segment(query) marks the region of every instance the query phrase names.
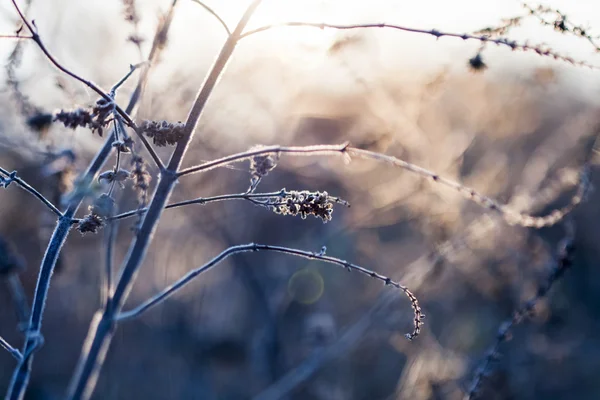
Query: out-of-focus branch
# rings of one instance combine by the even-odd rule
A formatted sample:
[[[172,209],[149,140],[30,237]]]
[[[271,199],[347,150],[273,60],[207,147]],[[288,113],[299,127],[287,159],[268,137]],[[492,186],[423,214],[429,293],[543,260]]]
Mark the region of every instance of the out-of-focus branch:
[[[547,48],[542,45],[531,45],[504,38],[493,38],[488,35],[478,35],[463,33],[444,32],[434,29],[429,30],[384,23],[354,24],[345,25],[324,23],[302,22],[285,22],[281,23],[266,25],[246,32],[241,36],[244,38],[263,32],[282,27],[307,27],[323,29],[327,29],[347,30],[354,29],[383,28],[394,29],[411,33],[430,35],[436,38],[447,37],[476,41],[486,44],[491,43],[514,50],[518,50],[526,52],[532,52],[544,57],[548,57],[568,63],[577,66],[587,67],[591,69],[600,69],[600,67],[591,64],[584,61],[579,61],[567,56],[562,55],[549,48]]]
[[[483,382],[490,370],[492,363],[500,357],[500,347],[510,336],[510,330],[528,318],[534,311],[535,306],[542,298],[546,297],[552,287],[565,273],[573,265],[574,245],[574,233],[569,225],[568,228],[567,236],[560,242],[556,256],[555,263],[552,267],[551,271],[544,282],[540,284],[535,295],[514,312],[512,317],[502,323],[498,329],[495,342],[487,351],[483,360],[476,370],[463,398],[465,400],[471,400],[477,397]]]

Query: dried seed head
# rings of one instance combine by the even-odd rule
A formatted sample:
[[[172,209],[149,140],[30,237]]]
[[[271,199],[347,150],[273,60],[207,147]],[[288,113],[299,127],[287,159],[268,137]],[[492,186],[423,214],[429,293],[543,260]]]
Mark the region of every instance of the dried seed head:
[[[79,221],[77,229],[82,235],[86,233],[97,233],[98,229],[104,225],[104,221],[97,215],[93,214],[89,214]]]
[[[184,137],[184,132],[185,124],[181,122],[174,123],[170,123],[167,121],[154,121],[146,120],[141,123],[139,128],[141,132],[148,137],[152,138],[155,145],[160,147],[164,147],[168,145],[175,145]]]
[[[346,201],[330,196],[326,191],[322,192],[312,192],[306,190],[298,191],[282,192],[281,196],[271,198],[264,204],[277,214],[297,216],[298,215],[305,219],[309,214],[322,219],[325,224],[332,219],[333,207],[334,203],[342,204],[348,206]]]
[[[54,114],[54,120],[62,122],[64,126],[71,129],[75,129],[78,127],[87,127],[101,136],[103,135],[103,128],[110,122],[106,119],[114,112],[115,106],[114,102],[100,98],[92,108],[91,111],[89,109],[79,108],[70,111],[60,110]]]
[[[147,201],[147,194],[149,187],[151,179],[151,175],[146,168],[146,164],[142,157],[138,155],[132,156],[131,164],[133,167],[131,174],[131,178],[134,182],[133,186],[138,196],[138,201],[141,206],[145,205]]]

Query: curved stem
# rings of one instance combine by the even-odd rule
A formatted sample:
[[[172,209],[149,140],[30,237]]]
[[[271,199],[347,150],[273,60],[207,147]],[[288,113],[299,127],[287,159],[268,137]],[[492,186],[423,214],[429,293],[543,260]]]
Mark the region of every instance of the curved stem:
[[[392,286],[404,292],[409,299],[414,312],[414,331],[405,336],[411,340],[419,335],[424,317],[422,313],[417,299],[409,289],[397,282],[391,280],[390,278],[368,269],[335,257],[328,256],[323,253],[318,253],[285,247],[279,246],[250,243],[249,244],[234,246],[230,247],[202,266],[191,271],[173,284],[139,306],[129,311],[121,313],[117,316],[117,321],[135,318],[154,306],[158,305],[170,296],[190,282],[199,275],[207,270],[211,269],[230,256],[239,253],[247,252],[270,251],[320,261],[337,265],[350,270],[358,272],[383,282],[387,285]]]
[[[201,1],[199,0],[191,0],[195,3],[201,6],[202,7],[213,16],[214,16],[223,27],[227,33],[227,35],[231,35],[231,32],[225,21],[211,8]]]

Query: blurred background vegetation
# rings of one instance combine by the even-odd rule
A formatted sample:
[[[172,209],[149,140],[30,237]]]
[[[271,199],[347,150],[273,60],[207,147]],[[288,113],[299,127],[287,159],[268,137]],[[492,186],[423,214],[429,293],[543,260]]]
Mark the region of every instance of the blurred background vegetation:
[[[233,399],[266,398],[335,400],[457,399],[494,338],[499,326],[543,281],[565,227],[559,225],[538,230],[515,227],[450,190],[403,171],[368,161],[287,157],[261,182],[260,190],[325,190],[350,202],[352,208],[336,207],[331,223],[278,215],[245,202],[210,203],[166,211],[126,308],[136,305],[230,245],[252,242],[282,245],[316,251],[325,245],[329,254],[386,274],[408,286],[418,296],[427,318],[423,335],[410,343],[402,335],[411,330],[413,314],[405,297],[359,275],[335,267],[269,253],[235,255],[139,319],[120,324],[96,389],[95,399]],[[542,215],[567,203],[575,190],[577,175],[599,131],[598,73],[526,54],[488,48],[484,54],[488,69],[472,72],[467,63],[480,45],[380,30],[340,32],[283,29],[242,41],[201,120],[187,165],[241,151],[257,144],[307,145],[351,142],[354,146],[393,155],[469,185],[518,211]],[[600,335],[599,209],[596,191],[570,217],[576,229],[574,267],[536,307],[535,317],[516,328],[481,392],[484,399],[600,399]],[[26,124],[21,94],[35,107],[47,111],[94,103],[95,95],[52,68],[33,43],[23,42],[22,59],[15,71],[19,94],[7,83],[0,94],[0,166],[13,170],[57,203],[102,141],[84,128],[73,131],[54,125],[41,132]],[[138,27],[124,19],[123,1],[34,1],[29,12],[54,55],[72,69],[107,89],[140,59],[140,49],[127,37],[138,34],[145,55],[159,17],[171,2],[155,0],[137,3]],[[70,235],[52,283],[44,324],[45,344],[36,357],[28,399],[59,399],[64,395],[91,318],[99,303],[99,280],[104,261],[104,235]],[[224,35],[215,21],[191,1],[180,0],[163,57],[152,71],[136,119],[182,121]],[[418,23],[424,28],[455,27],[440,1],[427,10],[382,2],[268,2],[258,21],[291,20]],[[25,192],[12,186],[0,193],[0,237],[11,244],[25,268],[19,275],[27,296],[33,294],[39,264],[53,226],[53,216]],[[250,184],[247,164],[183,178],[172,201],[243,191]],[[9,278],[0,281],[0,334],[15,345],[22,340]],[[461,20],[460,33],[494,24],[513,9],[465,2],[456,14],[472,14],[472,21]],[[567,42],[547,29],[517,31],[581,56],[580,41]],[[132,236],[133,219],[120,222],[115,257],[122,261]],[[15,360],[0,351],[0,393],[7,388]],[[206,2],[234,22],[243,2]],[[18,20],[8,1],[0,7],[3,31],[14,31]],[[119,209],[123,211],[137,207],[130,186],[120,192]],[[122,88],[116,100],[125,102],[134,87],[134,79]],[[16,42],[2,39],[0,52],[6,60]],[[69,156],[55,159],[50,155],[66,150]],[[592,183],[597,185],[596,166],[592,164]]]

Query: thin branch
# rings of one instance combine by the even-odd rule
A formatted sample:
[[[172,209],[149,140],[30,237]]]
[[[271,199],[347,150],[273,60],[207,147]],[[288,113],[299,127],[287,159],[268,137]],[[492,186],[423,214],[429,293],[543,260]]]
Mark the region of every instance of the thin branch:
[[[490,43],[516,50],[528,52],[534,52],[541,56],[546,56],[577,66],[583,66],[592,69],[600,69],[600,67],[588,63],[583,61],[577,61],[572,58],[560,54],[550,49],[537,45],[532,45],[520,43],[506,38],[493,38],[487,35],[476,35],[464,33],[463,34],[447,32],[442,32],[434,29],[428,30],[408,27],[385,23],[354,24],[346,25],[306,22],[285,22],[281,23],[267,25],[245,32],[240,38],[245,38],[258,33],[282,27],[309,27],[323,29],[327,28],[341,30],[375,28],[386,28],[395,29],[406,32],[430,35],[436,38],[445,37],[450,37],[465,40],[471,40],[478,41],[485,44]]]
[[[134,65],[130,65],[130,71],[120,80],[111,88],[110,92],[113,97],[120,86],[122,86],[135,71],[142,66],[146,65],[148,61],[144,61]]]
[[[590,189],[589,164],[585,163],[580,173],[580,181],[576,192],[566,206],[555,210],[544,216],[533,216],[513,211],[506,206],[491,198],[482,194],[474,189],[452,180],[441,176],[424,168],[394,157],[371,151],[350,147],[348,143],[337,145],[329,145],[298,147],[268,146],[232,155],[181,170],[178,174],[179,177],[194,173],[202,172],[233,163],[243,161],[259,155],[287,153],[296,156],[302,155],[307,156],[320,156],[341,155],[349,159],[353,157],[369,159],[388,164],[407,170],[437,183],[456,190],[466,198],[487,209],[498,212],[507,223],[526,227],[539,228],[551,226],[557,223],[576,208],[585,198]]]
[[[211,8],[201,1],[199,0],[190,0],[202,7],[218,20],[218,21],[223,27],[227,33],[228,36],[231,35],[231,32],[225,21]]]
[[[345,155],[350,143],[346,142],[338,145],[293,146],[289,147],[276,145],[274,146],[266,146],[240,153],[235,154],[181,170],[177,173],[177,177],[195,173],[208,171],[219,167],[250,159],[255,156],[271,154],[288,153],[298,156],[337,155]]]
[[[504,220],[512,225],[535,228],[549,227],[557,223],[576,208],[585,198],[590,188],[589,165],[585,164],[580,172],[579,183],[575,194],[567,205],[559,209],[554,210],[547,215],[543,216],[533,216],[516,212],[501,204],[495,200],[482,194],[479,192],[458,182],[448,179],[426,169],[394,157],[371,151],[354,148],[347,148],[347,155],[383,162],[412,172],[429,179],[432,181],[456,190],[466,198],[487,209],[500,213]]]
[[[137,129],[137,126],[127,111],[123,110],[114,100],[110,93],[106,92],[92,81],[84,79],[66,68],[55,59],[45,46],[35,28],[27,19],[23,14],[17,4],[15,0],[12,1],[24,24],[25,24],[32,35],[31,39],[35,42],[52,64],[61,71],[87,86],[101,96],[105,100],[114,104],[114,110],[133,128],[140,138],[142,142],[151,155],[155,154],[153,149],[148,142]],[[164,167],[161,163],[156,165],[162,170]],[[159,160],[157,156],[153,157],[155,161]]]
[[[288,371],[279,379],[259,394],[253,397],[253,400],[275,400],[284,399],[291,393],[298,388],[320,370],[329,362],[348,354],[364,339],[366,334],[373,324],[380,316],[380,312],[392,303],[393,297],[389,296],[390,293],[380,296],[376,304],[363,314],[359,320],[353,324],[350,328],[346,329],[336,342],[331,344],[321,351],[314,352],[294,368]]]
[[[6,188],[13,182],[34,196],[50,209],[52,212],[60,218],[62,214],[58,208],[49,200],[38,191],[18,176],[16,171],[9,172],[0,166],[0,174],[4,175],[5,177],[0,176],[0,185],[2,185]]]
[[[171,209],[194,204],[198,204],[202,205],[213,202],[232,200],[245,200],[260,206],[275,206],[280,204],[278,203],[265,203],[261,201],[271,198],[280,197],[284,197],[287,193],[286,189],[275,192],[257,193],[244,193],[220,195],[209,197],[202,197],[178,202],[167,205],[164,210]],[[111,217],[110,220],[119,220],[145,213],[148,208],[143,208],[138,210],[131,210]],[[330,196],[330,199],[341,204],[348,204],[340,199]],[[74,219],[73,223],[79,222],[79,219]]]
[[[500,346],[510,338],[510,332],[514,326],[519,324],[532,315],[536,305],[542,298],[546,297],[552,287],[564,274],[573,265],[574,245],[573,231],[567,233],[567,237],[560,242],[554,265],[544,283],[540,284],[535,295],[514,312],[511,318],[502,323],[497,331],[496,340],[486,353],[485,357],[476,370],[473,378],[463,398],[465,400],[471,400],[477,397],[481,388],[482,382],[489,373],[492,363],[500,357]]]
[[[117,318],[118,321],[134,318],[140,315],[147,310],[163,301],[202,273],[212,268],[233,254],[246,252],[269,251],[277,252],[313,260],[317,260],[337,265],[352,271],[356,271],[383,282],[387,285],[392,286],[403,291],[410,301],[414,312],[414,329],[412,333],[405,334],[408,339],[416,338],[420,332],[424,317],[422,313],[417,299],[409,289],[385,276],[371,270],[365,268],[334,257],[328,256],[323,253],[318,253],[285,247],[279,246],[250,243],[243,245],[233,246],[227,249],[211,260],[202,266],[191,271],[173,284],[139,306],[132,310],[120,313]]]
[[[17,34],[9,34],[5,35],[0,35],[0,39],[33,39],[33,37],[31,36],[24,36]]]
[[[22,357],[22,356],[19,350],[10,345],[1,335],[0,338],[0,347],[1,347],[8,351],[17,361],[21,361]]]
[[[41,333],[42,321],[51,279],[60,250],[68,235],[75,214],[85,196],[85,190],[81,190],[71,201],[65,212],[56,227],[48,245],[41,264],[33,301],[31,316],[26,332],[26,339],[23,349],[23,357],[15,369],[7,392],[6,399],[13,400],[18,400],[22,399],[29,383],[35,350],[39,348],[42,337]],[[83,189],[89,186],[98,172],[110,155],[113,148],[113,135],[109,135],[103,146],[98,152],[86,171],[82,180],[84,185]],[[126,115],[134,110],[141,96],[141,90],[136,90],[130,98],[126,111]],[[143,87],[148,75],[146,68],[138,81],[138,88]],[[17,10],[23,19],[23,16],[18,6]],[[159,51],[154,51],[153,58],[157,55]],[[150,56],[148,60],[154,60]]]

